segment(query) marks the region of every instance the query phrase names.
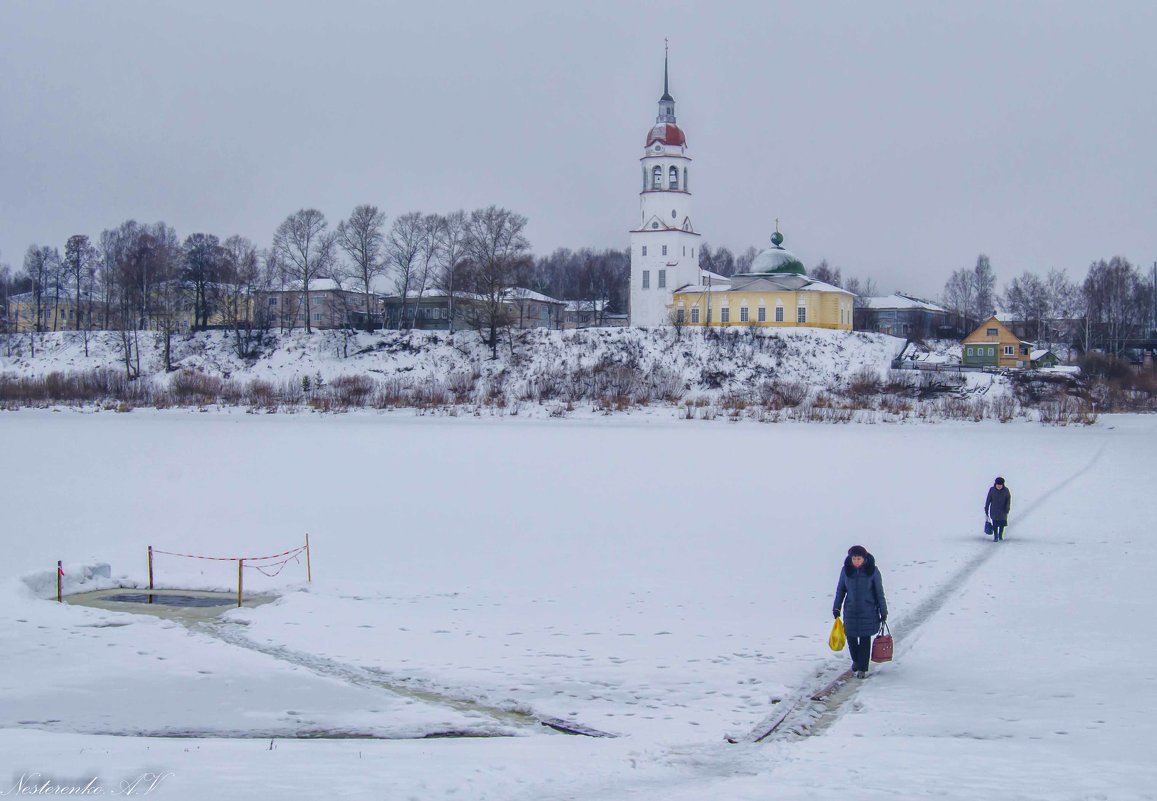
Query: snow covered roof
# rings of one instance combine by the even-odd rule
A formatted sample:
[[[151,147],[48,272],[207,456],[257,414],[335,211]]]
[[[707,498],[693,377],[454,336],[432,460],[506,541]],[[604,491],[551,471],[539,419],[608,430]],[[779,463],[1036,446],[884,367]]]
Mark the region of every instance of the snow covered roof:
[[[809,283],[802,287],[800,291],[815,291],[834,292],[849,295],[854,297],[854,293],[840,287],[820,281],[814,280],[809,280]]]
[[[512,300],[531,300],[546,303],[563,305],[564,301],[521,287],[513,287],[505,292],[506,298]]]
[[[590,300],[571,300],[565,301],[567,311],[577,312],[584,311],[591,311],[600,312],[606,309],[609,302],[604,299],[592,299]]]
[[[920,309],[933,312],[947,313],[945,309],[928,301],[898,292],[888,296],[863,298],[866,308],[881,310]]]

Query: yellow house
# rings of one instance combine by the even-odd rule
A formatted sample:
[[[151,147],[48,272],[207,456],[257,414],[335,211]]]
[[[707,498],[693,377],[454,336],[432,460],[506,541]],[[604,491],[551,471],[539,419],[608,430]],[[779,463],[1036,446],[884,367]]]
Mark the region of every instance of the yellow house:
[[[962,365],[971,366],[1010,368],[1023,368],[1031,366],[1032,344],[1023,341],[993,315],[966,337],[962,343]]]
[[[7,317],[8,330],[20,333],[34,331],[46,332],[76,330],[83,328],[102,328],[106,324],[103,304],[95,300],[90,302],[82,299],[80,315],[73,297],[62,296],[58,298],[42,294],[38,308],[33,292],[27,292],[10,296],[8,300]],[[87,325],[80,325],[86,312],[89,317]]]
[[[756,256],[748,273],[738,274],[728,279],[708,274],[701,278],[701,285],[688,285],[675,290],[672,297],[672,321],[675,325],[729,327],[808,327],[851,331],[853,326],[854,294],[838,287],[808,278],[804,266],[793,254],[782,247],[783,237],[777,230],[772,237],[772,246]]]

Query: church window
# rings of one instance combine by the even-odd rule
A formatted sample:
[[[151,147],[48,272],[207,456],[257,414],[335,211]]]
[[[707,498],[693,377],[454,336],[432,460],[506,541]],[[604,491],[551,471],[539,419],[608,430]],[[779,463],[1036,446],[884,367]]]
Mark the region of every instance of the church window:
[[[659,228],[659,224],[657,221],[653,222],[652,223],[652,229],[657,229]]]
[[[695,256],[695,252],[693,247],[691,250],[691,257],[694,258]]]
[[[646,270],[642,270],[642,289],[649,289],[650,285],[650,271]]]
[[[652,175],[652,189],[662,189],[662,167],[657,165],[653,168]]]
[[[775,317],[776,322],[784,322],[784,307],[777,304],[776,308]]]
[[[664,256],[668,255],[668,246],[663,244],[662,249],[662,255]]]
[[[745,323],[749,321],[749,312],[748,307],[745,305],[740,307],[740,321]]]
[[[658,270],[658,288],[666,288],[666,270]]]
[[[673,190],[679,190],[679,182],[678,167],[672,166],[669,171],[669,188]]]
[[[806,308],[805,306],[799,306],[797,309],[797,323],[804,323],[807,321]]]
[[[766,307],[761,305],[758,309],[757,318],[758,322],[762,323],[766,322]]]
[[[671,213],[672,218],[673,220],[677,219],[677,215],[676,210],[673,209]]]
[[[688,173],[688,169],[684,167],[683,174],[683,187],[684,191],[689,191]]]
[[[641,255],[645,257],[646,255],[647,257],[647,246],[643,245],[641,251],[642,249]]]
[[[685,310],[681,307],[676,310],[676,320],[677,324],[684,324],[685,320]]]
[[[720,314],[720,320],[722,323],[726,323],[730,322],[729,306],[722,306]]]
[[[698,324],[700,321],[700,310],[698,306],[693,306],[691,310],[691,324]]]

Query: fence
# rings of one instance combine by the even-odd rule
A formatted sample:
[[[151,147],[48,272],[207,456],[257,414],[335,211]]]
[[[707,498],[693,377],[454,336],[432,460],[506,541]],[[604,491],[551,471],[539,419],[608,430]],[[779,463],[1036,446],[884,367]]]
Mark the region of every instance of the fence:
[[[239,608],[242,604],[244,577],[244,569],[249,568],[271,577],[279,575],[288,563],[293,562],[300,563],[300,557],[304,555],[306,563],[308,581],[312,582],[309,534],[305,534],[305,544],[278,554],[254,557],[215,557],[171,552],[154,549],[152,545],[148,545],[148,559],[149,589],[154,590],[154,555],[161,555],[182,558],[230,562],[237,562],[237,604]]]

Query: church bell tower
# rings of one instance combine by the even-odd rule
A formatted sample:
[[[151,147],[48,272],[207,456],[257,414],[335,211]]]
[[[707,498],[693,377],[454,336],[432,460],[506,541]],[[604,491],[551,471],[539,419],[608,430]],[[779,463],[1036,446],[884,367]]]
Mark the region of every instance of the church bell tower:
[[[698,256],[699,238],[691,222],[690,165],[686,137],[676,120],[674,99],[669,90],[668,58],[665,51],[664,68],[664,91],[658,103],[658,113],[655,124],[648,133],[641,163],[640,217],[636,228],[631,231],[631,265],[630,324],[634,327],[656,327],[670,324],[672,291],[699,282]]]

